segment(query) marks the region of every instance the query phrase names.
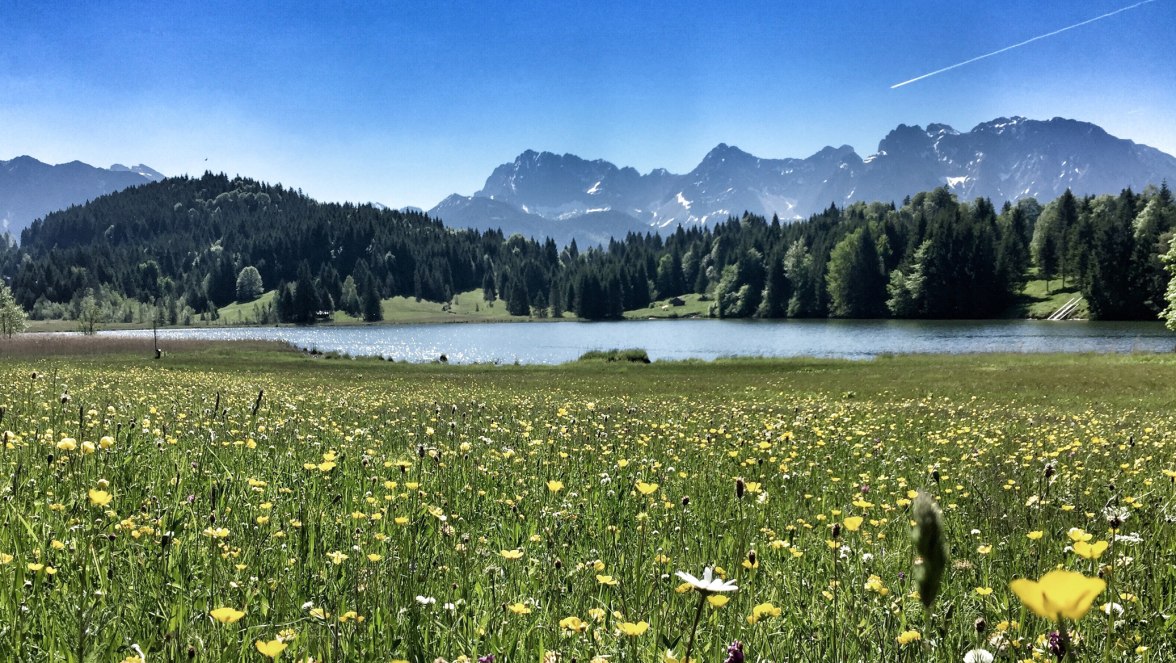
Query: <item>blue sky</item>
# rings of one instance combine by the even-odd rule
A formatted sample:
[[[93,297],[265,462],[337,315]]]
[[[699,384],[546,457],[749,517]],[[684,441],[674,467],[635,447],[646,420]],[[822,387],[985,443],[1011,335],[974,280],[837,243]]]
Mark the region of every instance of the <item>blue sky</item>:
[[[301,188],[315,198],[431,207],[451,192],[473,193],[495,167],[528,148],[604,159],[644,171],[659,167],[685,173],[721,141],[763,157],[805,157],[828,145],[850,144],[865,157],[896,124],[947,123],[962,131],[999,116],[1066,117],[1095,122],[1114,134],[1176,154],[1176,0],[1160,0],[894,90],[897,83],[1126,6],[1132,2],[827,2],[442,2],[56,2],[0,0],[0,160],[26,154],[54,164],[76,159],[97,165],[145,163],[168,175],[218,170]]]

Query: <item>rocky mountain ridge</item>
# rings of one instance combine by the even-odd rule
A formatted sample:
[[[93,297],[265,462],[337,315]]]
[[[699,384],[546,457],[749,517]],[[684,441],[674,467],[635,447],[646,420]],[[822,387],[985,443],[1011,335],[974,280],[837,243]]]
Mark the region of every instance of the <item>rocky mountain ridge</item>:
[[[1016,117],[998,118],[962,133],[945,124],[900,125],[881,140],[875,153],[862,158],[851,146],[827,147],[806,158],[764,159],[727,144],[716,145],[690,173],[678,175],[659,168],[643,175],[631,167],[619,167],[607,161],[528,150],[493,170],[482,189],[470,196],[451,195],[429,212],[454,227],[500,228],[504,231],[597,243],[630,231],[672,230],[679,225],[714,224],[747,211],[784,220],[804,218],[833,204],[843,206],[856,201],[900,201],[908,195],[945,186],[964,201],[985,196],[998,204],[1031,196],[1044,204],[1069,188],[1078,195],[1111,193],[1176,179],[1176,156],[1111,135],[1095,124],[1062,118],[1041,121]]]
[[[103,195],[141,184],[162,180],[165,176],[147,166],[140,164],[129,167],[116,163],[109,168],[99,168],[77,161],[54,165],[47,164],[29,156],[20,156],[7,161],[0,161],[0,232],[8,231],[14,238],[19,238],[20,232],[35,220],[50,212],[67,208],[72,205],[81,204]]]

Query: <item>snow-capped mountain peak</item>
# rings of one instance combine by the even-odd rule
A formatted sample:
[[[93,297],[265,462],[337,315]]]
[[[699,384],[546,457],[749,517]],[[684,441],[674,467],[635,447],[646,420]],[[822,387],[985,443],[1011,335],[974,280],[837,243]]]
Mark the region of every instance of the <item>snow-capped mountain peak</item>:
[[[804,218],[833,204],[841,206],[857,201],[899,201],[906,196],[944,186],[963,199],[986,197],[998,204],[1032,195],[1045,203],[1070,188],[1077,194],[1115,193],[1124,188],[1176,180],[1176,158],[1151,148],[1111,136],[1094,124],[1060,118],[1041,121],[1015,116],[997,118],[962,133],[946,124],[899,125],[880,140],[877,151],[863,160],[850,146],[826,147],[806,158],[766,159],[725,143],[718,144],[687,174],[675,174],[659,168],[645,175],[604,161],[530,150],[494,170],[483,188],[471,197],[449,198],[429,213],[457,226],[492,227],[483,216],[488,212],[472,201],[490,198],[526,216],[527,227],[536,235],[547,233],[556,238],[602,239],[606,229],[615,236],[631,231],[671,231],[679,225],[712,224],[748,212],[785,219]],[[493,216],[505,219],[500,208]]]

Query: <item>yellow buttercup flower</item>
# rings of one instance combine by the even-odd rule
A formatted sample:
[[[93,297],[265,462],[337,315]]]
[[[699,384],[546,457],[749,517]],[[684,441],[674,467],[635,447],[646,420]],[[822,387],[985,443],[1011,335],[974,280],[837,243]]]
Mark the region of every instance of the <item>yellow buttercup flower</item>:
[[[1012,581],[1009,586],[1027,608],[1041,617],[1052,620],[1064,618],[1074,620],[1079,619],[1088,612],[1095,598],[1105,590],[1106,584],[1103,580],[1095,577],[1089,578],[1078,572],[1062,570],[1056,570],[1048,573],[1038,581],[1020,579]]]
[[[730,598],[729,596],[718,594],[712,594],[706,597],[707,602],[714,608],[720,608],[724,606],[729,602]]]
[[[747,617],[747,622],[753,625],[766,618],[779,617],[782,613],[781,608],[776,607],[770,601],[753,606],[752,614]]]
[[[499,554],[505,559],[510,560],[516,560],[522,558],[523,554],[523,550],[521,549],[505,550],[501,550]]]
[[[643,495],[649,495],[657,491],[660,485],[656,483],[648,483],[641,481],[637,481],[636,486],[639,493]]]
[[[546,486],[550,492],[557,493],[563,490],[565,486],[562,481],[555,480],[551,480],[546,482]]]
[[[1085,541],[1079,541],[1074,543],[1072,548],[1075,553],[1084,558],[1090,560],[1095,560],[1101,557],[1108,547],[1108,541],[1103,540],[1092,543]]]
[[[259,640],[255,642],[256,649],[263,655],[271,659],[275,659],[287,648],[287,644],[278,639],[267,641]]]
[[[618,586],[620,581],[610,575],[599,575],[599,574],[595,576],[597,581],[601,584],[611,586]]]
[[[531,614],[531,609],[524,604],[520,602],[516,602],[507,606],[507,609],[513,614],[520,615]]]
[[[645,633],[649,629],[649,624],[643,620],[636,623],[622,622],[618,627],[621,633],[630,637],[636,637]]]
[[[853,532],[858,531],[862,524],[864,519],[860,516],[852,516],[844,519],[843,524],[846,530]]]
[[[229,624],[234,623],[241,619],[246,614],[231,607],[220,607],[209,612],[209,615],[222,624]]]
[[[559,621],[559,626],[566,631],[577,633],[584,633],[588,628],[588,624],[576,616],[569,616]]]
[[[1044,536],[1044,532],[1040,530],[1036,530],[1028,533],[1027,536],[1028,539],[1033,541],[1040,540]]]

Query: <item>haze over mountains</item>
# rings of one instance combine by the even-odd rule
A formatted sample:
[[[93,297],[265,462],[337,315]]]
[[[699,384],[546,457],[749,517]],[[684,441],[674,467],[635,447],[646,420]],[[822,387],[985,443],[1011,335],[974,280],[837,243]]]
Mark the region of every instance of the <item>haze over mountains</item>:
[[[55,165],[47,164],[29,156],[20,156],[7,161],[0,161],[0,233],[6,230],[17,238],[22,230],[35,220],[50,212],[66,208],[128,187],[164,179],[163,175],[142,164],[129,167],[117,163],[108,168],[97,168],[78,161]]]
[[[1059,118],[1043,121],[1015,117],[994,119],[963,133],[941,123],[926,127],[901,125],[882,139],[875,153],[863,158],[847,145],[825,148],[807,158],[763,159],[726,144],[717,145],[690,173],[678,175],[659,168],[646,174],[605,161],[529,150],[493,170],[482,189],[471,196],[451,195],[428,212],[454,227],[494,228],[535,236],[595,243],[633,231],[672,230],[679,225],[712,224],[747,211],[784,220],[807,217],[834,204],[841,206],[858,201],[900,202],[906,196],[945,185],[963,201],[985,196],[998,205],[1030,196],[1047,203],[1069,188],[1077,195],[1111,193],[1176,179],[1176,158],[1156,149],[1112,136],[1094,124]]]

